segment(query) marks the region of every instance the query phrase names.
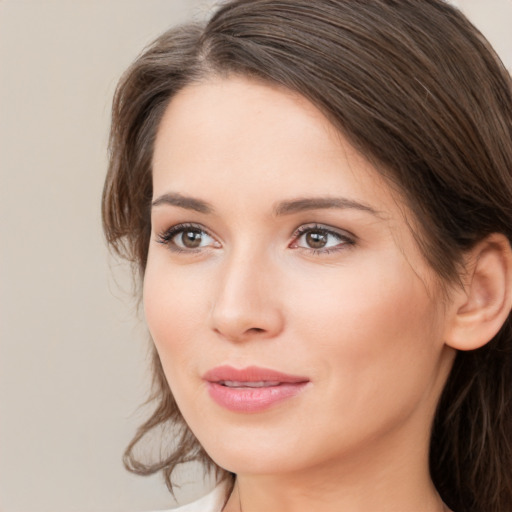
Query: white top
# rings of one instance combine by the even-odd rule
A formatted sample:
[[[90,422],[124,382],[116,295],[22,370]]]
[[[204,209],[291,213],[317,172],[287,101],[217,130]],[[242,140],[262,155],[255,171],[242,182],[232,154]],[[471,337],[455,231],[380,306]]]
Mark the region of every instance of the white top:
[[[226,502],[227,498],[228,486],[231,482],[223,482],[217,486],[208,494],[202,498],[194,502],[174,509],[170,509],[166,511],[160,511],[163,512],[221,512]]]

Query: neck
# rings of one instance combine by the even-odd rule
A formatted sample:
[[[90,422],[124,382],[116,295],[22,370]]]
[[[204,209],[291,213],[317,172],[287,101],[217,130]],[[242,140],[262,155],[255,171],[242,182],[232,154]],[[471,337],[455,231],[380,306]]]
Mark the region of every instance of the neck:
[[[374,445],[363,452],[359,450],[357,456],[340,464],[339,459],[331,464],[313,468],[309,467],[305,472],[264,474],[239,474],[232,495],[225,508],[225,512],[259,512],[269,510],[278,510],[282,512],[338,512],[342,510],[353,512],[395,512],[399,510],[413,510],[417,512],[443,512],[447,511],[433,485],[428,470],[428,450],[419,451],[417,447],[409,446],[410,450],[406,455],[395,452],[387,455],[378,451]]]

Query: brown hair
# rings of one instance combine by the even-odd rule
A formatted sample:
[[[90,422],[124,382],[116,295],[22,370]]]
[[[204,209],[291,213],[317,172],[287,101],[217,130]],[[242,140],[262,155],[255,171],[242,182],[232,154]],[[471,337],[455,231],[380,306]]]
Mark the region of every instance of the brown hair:
[[[280,85],[297,92],[312,101],[351,142],[401,191],[421,228],[415,236],[427,260],[445,282],[456,283],[462,254],[490,233],[499,232],[512,239],[512,89],[510,77],[489,44],[459,11],[440,0],[234,0],[223,4],[205,25],[189,24],[163,33],[131,66],[121,80],[114,98],[109,167],[103,195],[103,221],[107,240],[118,253],[132,261],[144,276],[150,235],[151,165],[155,133],[168,102],[180,89],[211,74],[240,74]],[[435,416],[431,441],[431,475],[444,501],[455,511],[511,512],[512,506],[512,324],[510,316],[498,335],[480,350],[458,353]],[[140,475],[162,470],[171,491],[171,474],[177,464],[190,460],[201,460],[207,468],[217,469],[184,423],[164,376],[158,356],[154,350],[154,413],[140,428],[125,454],[125,465]],[[177,426],[178,446],[158,461],[143,463],[134,456],[134,446],[151,432],[169,423]]]

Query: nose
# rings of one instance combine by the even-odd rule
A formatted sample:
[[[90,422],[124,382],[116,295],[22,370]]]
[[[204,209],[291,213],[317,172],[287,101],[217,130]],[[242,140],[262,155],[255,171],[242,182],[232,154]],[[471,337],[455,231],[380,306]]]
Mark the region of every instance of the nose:
[[[233,256],[226,261],[219,275],[212,310],[211,322],[213,330],[227,340],[238,342],[251,339],[265,339],[277,336],[282,330],[284,326],[283,310],[280,304],[281,299],[278,284],[271,264],[264,256],[259,258],[254,255],[240,254]]]

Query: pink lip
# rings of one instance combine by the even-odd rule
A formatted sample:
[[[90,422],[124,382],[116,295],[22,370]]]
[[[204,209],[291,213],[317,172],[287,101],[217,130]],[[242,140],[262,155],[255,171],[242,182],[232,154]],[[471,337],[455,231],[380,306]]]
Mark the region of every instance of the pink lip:
[[[229,410],[236,412],[249,413],[262,411],[279,402],[297,395],[308,384],[309,379],[305,377],[286,374],[272,370],[253,366],[242,369],[236,369],[229,366],[221,366],[208,371],[202,378],[207,382],[209,394],[216,403]],[[251,383],[262,383],[266,383],[260,387],[249,387]],[[240,384],[240,386],[227,386],[226,382]]]

